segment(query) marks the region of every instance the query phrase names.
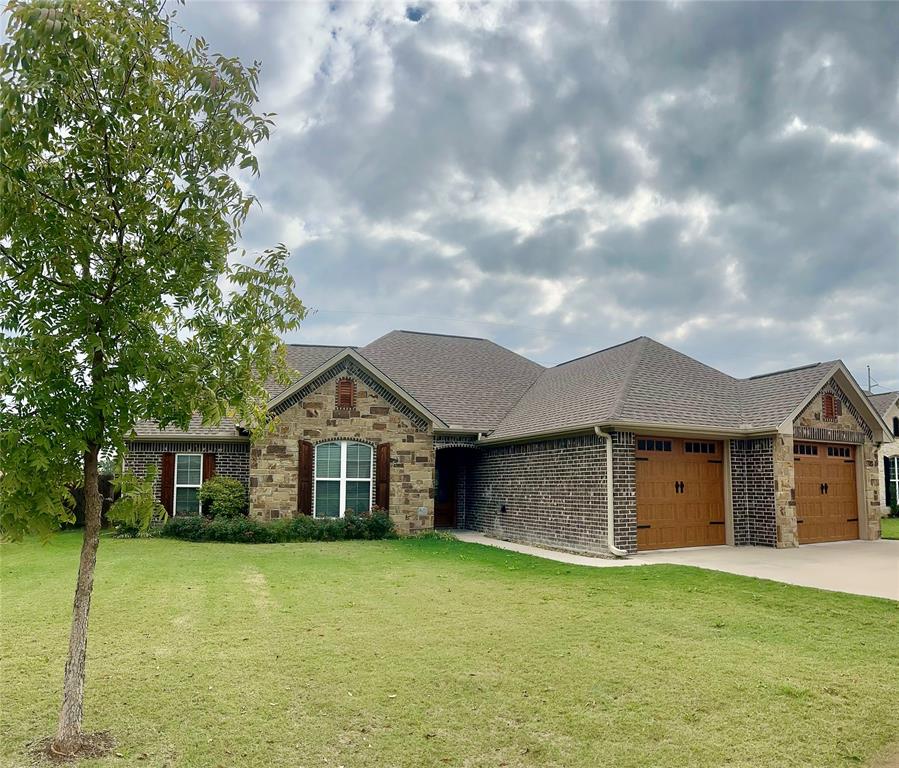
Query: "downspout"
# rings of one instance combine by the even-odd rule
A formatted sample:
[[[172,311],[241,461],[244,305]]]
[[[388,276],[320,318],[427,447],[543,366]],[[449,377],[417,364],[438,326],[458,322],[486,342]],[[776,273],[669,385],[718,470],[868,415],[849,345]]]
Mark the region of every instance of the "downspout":
[[[612,438],[611,434],[602,431],[599,426],[595,426],[594,430],[597,436],[605,440],[606,454],[607,509],[607,545],[610,553],[617,557],[624,557],[628,555],[627,551],[617,547],[614,542],[613,465],[613,455]]]

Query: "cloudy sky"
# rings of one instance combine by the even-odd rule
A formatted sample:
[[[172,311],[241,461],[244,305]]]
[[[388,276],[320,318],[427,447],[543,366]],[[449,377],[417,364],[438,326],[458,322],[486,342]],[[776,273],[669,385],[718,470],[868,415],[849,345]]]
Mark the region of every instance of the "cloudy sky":
[[[316,311],[290,341],[362,345],[393,327],[488,337],[548,365],[644,334],[737,376],[841,357],[864,385],[866,364],[886,388],[899,387],[899,4],[583,4],[433,3],[190,2],[178,12],[181,23],[224,54],[262,60],[261,107],[279,113],[273,139],[261,150],[261,177],[251,184],[261,203],[243,234],[250,250],[285,242],[302,299]]]

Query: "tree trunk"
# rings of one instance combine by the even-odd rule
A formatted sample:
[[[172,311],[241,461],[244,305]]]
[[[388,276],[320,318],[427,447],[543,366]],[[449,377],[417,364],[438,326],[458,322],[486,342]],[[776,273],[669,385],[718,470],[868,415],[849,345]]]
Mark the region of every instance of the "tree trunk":
[[[56,753],[75,754],[81,746],[86,655],[88,632],[88,621],[101,522],[102,502],[99,490],[98,461],[99,447],[93,443],[84,454],[85,527],[75,594],[68,655],[64,676],[63,698],[52,748]]]

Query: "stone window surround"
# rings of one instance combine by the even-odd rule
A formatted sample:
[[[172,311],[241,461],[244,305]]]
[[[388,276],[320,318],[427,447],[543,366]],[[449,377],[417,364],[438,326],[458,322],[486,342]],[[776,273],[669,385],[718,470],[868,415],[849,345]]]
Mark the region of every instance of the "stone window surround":
[[[340,483],[340,489],[339,518],[344,518],[346,509],[346,481],[369,481],[369,501],[370,509],[374,505],[375,485],[374,481],[376,444],[372,441],[358,438],[328,438],[311,441],[313,445],[313,517],[317,517],[316,513],[317,495],[317,481],[324,480]],[[371,451],[369,478],[349,478],[346,474],[346,468],[347,446],[352,443],[366,445]],[[336,478],[319,478],[317,473],[318,467],[318,449],[321,445],[339,443],[341,451],[341,460],[340,475]]]

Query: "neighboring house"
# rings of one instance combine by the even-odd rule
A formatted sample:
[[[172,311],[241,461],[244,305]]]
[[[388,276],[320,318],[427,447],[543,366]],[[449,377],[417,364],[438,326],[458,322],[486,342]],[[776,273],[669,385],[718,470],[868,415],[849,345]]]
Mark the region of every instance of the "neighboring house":
[[[388,510],[401,534],[443,527],[466,528],[517,541],[598,554],[668,547],[724,544],[790,547],[809,542],[880,537],[880,467],[874,453],[889,436],[888,426],[840,360],[737,380],[645,336],[547,369],[488,340],[396,330],[361,348],[288,344],[287,361],[300,377],[287,388],[270,385],[273,430],[254,444],[233,422],[160,431],[151,422],[137,425],[125,463],[140,473],[151,463],[161,466],[156,493],[172,515],[199,514],[197,491],[203,479],[217,473],[235,477],[248,485],[251,515],[264,521],[304,514],[332,518],[376,504]]]
[[[879,450],[879,463],[882,467],[881,503],[886,508],[899,503],[899,392],[889,392],[878,394],[870,394],[869,398],[890,428],[893,439],[890,443],[885,441]]]

